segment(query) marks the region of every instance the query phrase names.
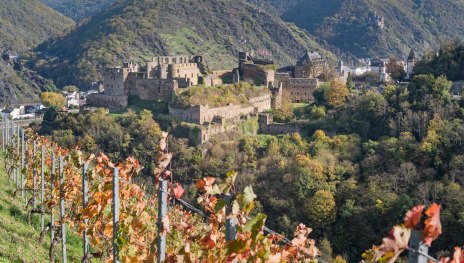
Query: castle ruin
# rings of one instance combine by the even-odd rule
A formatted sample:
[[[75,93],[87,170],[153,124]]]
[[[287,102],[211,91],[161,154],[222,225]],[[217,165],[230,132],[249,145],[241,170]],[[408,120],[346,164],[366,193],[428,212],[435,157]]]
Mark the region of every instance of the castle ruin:
[[[232,70],[210,72],[202,56],[163,56],[155,57],[143,66],[131,62],[125,63],[121,67],[107,68],[104,72],[104,93],[92,94],[88,99],[89,104],[96,106],[103,106],[116,109],[122,109],[128,106],[128,97],[134,97],[148,101],[171,100],[172,96],[181,90],[200,85],[206,87],[223,85],[223,81],[235,83],[246,82],[252,85],[262,87],[263,91],[248,98],[246,103],[238,104],[229,104],[212,108],[208,104],[177,108],[171,103],[168,108],[170,115],[185,123],[195,126],[197,131],[195,141],[202,143],[207,142],[212,135],[233,129],[245,118],[267,112],[281,107],[284,93],[293,102],[309,102],[314,100],[312,93],[319,85],[319,78],[323,76],[327,63],[318,52],[307,52],[298,61],[295,66],[286,67],[286,72],[276,72],[276,67],[273,61],[253,57],[253,52],[240,52],[238,58],[238,67]],[[299,124],[285,127],[268,123],[263,130],[271,133],[282,132],[297,132],[300,128]]]
[[[154,58],[143,67],[132,62],[124,63],[122,67],[106,68],[103,75],[105,92],[102,94],[92,94],[89,98],[89,103],[96,106],[102,106],[119,109],[127,107],[129,96],[135,96],[142,100],[164,100],[169,98],[178,88],[187,88],[192,86],[196,86],[202,83],[206,85],[220,85],[222,82],[219,77],[209,73],[202,56],[160,56]]]

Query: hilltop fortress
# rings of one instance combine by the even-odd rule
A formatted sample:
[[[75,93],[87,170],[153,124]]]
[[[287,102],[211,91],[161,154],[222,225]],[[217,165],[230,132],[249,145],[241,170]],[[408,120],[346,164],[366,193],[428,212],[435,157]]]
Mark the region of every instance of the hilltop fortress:
[[[248,116],[270,111],[281,107],[284,95],[294,102],[309,102],[313,100],[312,91],[319,86],[318,78],[322,76],[327,65],[326,61],[317,52],[307,53],[299,60],[295,66],[291,66],[277,72],[275,62],[265,59],[256,58],[252,52],[240,52],[238,58],[238,67],[228,71],[210,71],[202,56],[165,56],[155,57],[143,66],[131,62],[122,64],[122,67],[106,68],[103,75],[105,93],[93,94],[88,98],[88,103],[94,106],[102,106],[114,109],[122,109],[128,106],[128,98],[133,96],[146,101],[172,100],[174,94],[178,94],[192,87],[201,87],[205,88],[224,85],[240,85],[241,81],[253,86],[262,87],[261,92],[248,94],[246,99],[238,104],[217,105],[213,107],[207,104],[195,105],[189,105],[185,107],[177,107],[170,102],[169,109],[169,114],[179,120],[199,126],[199,132],[195,136],[199,144],[207,141],[211,135],[233,129],[240,120]]]
[[[95,94],[89,97],[89,103],[98,106],[102,106],[119,109],[127,107],[129,96],[136,96],[143,100],[163,100],[168,98],[179,88],[187,88],[193,86],[197,86],[201,81],[206,85],[213,85],[222,84],[221,80],[209,75],[206,82],[204,77],[208,75],[206,66],[203,62],[203,56],[162,56],[160,57],[155,57],[143,67],[132,62],[124,63],[122,67],[106,68],[103,75],[105,92],[102,94]]]

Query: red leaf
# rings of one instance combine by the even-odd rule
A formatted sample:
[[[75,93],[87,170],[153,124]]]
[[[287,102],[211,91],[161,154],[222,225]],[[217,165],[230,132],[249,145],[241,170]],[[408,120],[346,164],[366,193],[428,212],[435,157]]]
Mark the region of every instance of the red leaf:
[[[180,199],[184,192],[185,192],[181,185],[178,183],[176,183],[176,187],[174,188],[173,189],[174,194],[176,199]]]
[[[419,222],[423,211],[425,206],[423,205],[418,205],[407,212],[404,225],[408,228],[415,228]]]
[[[424,243],[428,246],[430,247],[433,240],[435,240],[442,232],[442,228],[440,220],[440,212],[441,206],[437,204],[432,204],[427,210],[425,213],[428,217],[425,221],[425,226],[423,231],[424,239]]]

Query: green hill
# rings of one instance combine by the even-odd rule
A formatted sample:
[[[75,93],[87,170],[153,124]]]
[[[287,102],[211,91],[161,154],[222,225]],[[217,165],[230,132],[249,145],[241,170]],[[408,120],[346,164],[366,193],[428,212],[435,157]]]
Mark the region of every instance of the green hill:
[[[8,180],[5,170],[3,160],[0,163],[0,262],[22,262],[26,263],[39,262],[49,262],[48,254],[50,241],[49,235],[47,235],[43,244],[38,243],[40,232],[40,225],[39,216],[32,217],[32,225],[28,225],[26,219],[27,215],[24,208],[24,201],[19,197],[13,198],[14,187],[14,183]],[[67,235],[68,259],[69,262],[80,262],[82,257],[82,243],[80,237],[71,234]],[[57,246],[55,259],[61,260],[61,249]]]
[[[68,17],[72,18],[76,21],[79,21],[84,18],[89,17],[98,12],[106,8],[117,0],[97,0],[99,1],[91,0],[40,0],[44,3]]]
[[[36,0],[4,0],[0,6],[0,55],[5,51],[10,55],[14,55],[36,47],[39,44],[50,37],[59,35],[72,28],[75,23],[70,19],[52,9]],[[5,58],[0,59],[0,105],[6,104],[29,102],[39,100],[39,95],[50,83],[35,73],[9,61],[8,56]]]
[[[254,6],[244,1],[210,0],[198,1],[188,0],[162,1],[146,0],[131,0],[116,3],[109,8],[94,16],[68,35],[45,43],[39,47],[30,64],[43,75],[54,79],[59,87],[70,83],[85,87],[90,83],[101,79],[100,71],[106,66],[120,65],[123,60],[144,61],[156,55],[181,54],[204,54],[212,69],[229,68],[236,65],[236,53],[243,49],[267,49],[273,51],[273,57],[282,65],[295,63],[297,57],[301,56],[306,49],[319,50],[333,59],[333,55],[329,54],[303,31],[282,21],[279,17],[260,11]]]
[[[36,0],[3,0],[0,6],[0,50],[6,50],[14,52],[18,52],[30,49],[52,36],[56,36],[73,27],[75,22]]]
[[[289,2],[285,0],[249,0],[264,8],[278,10],[284,20],[292,22],[305,29],[313,35],[332,46],[359,56],[386,56],[393,55],[406,56],[412,47],[421,53],[432,48],[437,48],[441,38],[464,38],[464,28],[460,25],[464,24],[464,2],[460,0],[444,0],[440,1],[432,0],[399,0],[383,1],[361,0],[298,0]],[[376,20],[372,18],[375,13],[385,19],[385,27],[381,30],[376,24]]]

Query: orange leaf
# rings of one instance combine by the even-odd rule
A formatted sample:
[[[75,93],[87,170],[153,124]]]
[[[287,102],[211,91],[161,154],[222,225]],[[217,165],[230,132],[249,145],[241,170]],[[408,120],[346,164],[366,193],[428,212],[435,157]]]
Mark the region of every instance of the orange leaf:
[[[200,241],[203,246],[209,249],[211,249],[215,247],[217,242],[217,234],[213,233],[208,233],[210,234],[206,236],[201,239]]]
[[[419,222],[424,208],[426,206],[422,205],[418,205],[407,212],[404,225],[408,228],[415,228]]]
[[[425,221],[425,226],[423,230],[424,240],[424,244],[425,244],[430,247],[433,240],[435,240],[442,232],[442,228],[440,220],[440,212],[441,206],[437,204],[432,204],[427,210],[425,213],[428,217]]]
[[[108,223],[107,225],[106,223],[103,233],[106,237],[111,238],[113,235],[113,229],[112,224]]]

